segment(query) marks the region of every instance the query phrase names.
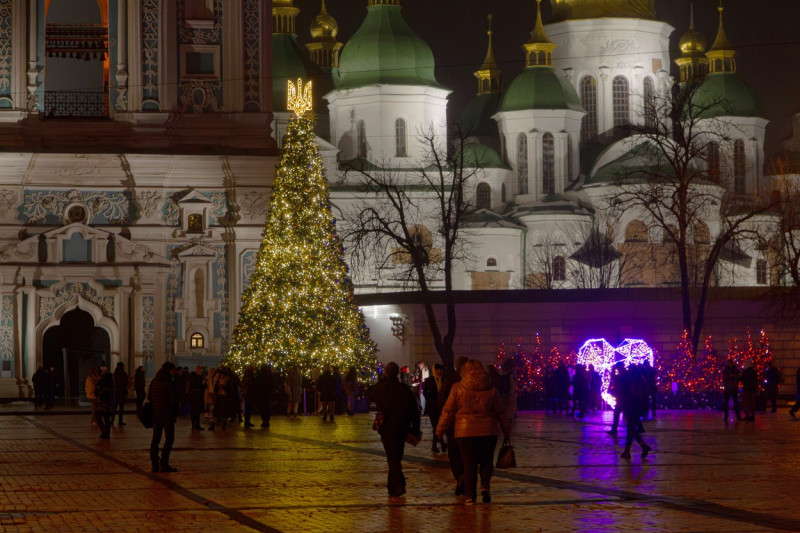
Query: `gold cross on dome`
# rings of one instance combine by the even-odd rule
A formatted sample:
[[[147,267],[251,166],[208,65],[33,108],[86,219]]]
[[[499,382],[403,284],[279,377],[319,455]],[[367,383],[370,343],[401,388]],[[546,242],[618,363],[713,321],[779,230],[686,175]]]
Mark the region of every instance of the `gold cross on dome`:
[[[312,110],[312,83],[310,80],[303,86],[302,78],[298,78],[296,87],[292,81],[288,81],[287,108],[295,113],[297,117],[301,117]]]

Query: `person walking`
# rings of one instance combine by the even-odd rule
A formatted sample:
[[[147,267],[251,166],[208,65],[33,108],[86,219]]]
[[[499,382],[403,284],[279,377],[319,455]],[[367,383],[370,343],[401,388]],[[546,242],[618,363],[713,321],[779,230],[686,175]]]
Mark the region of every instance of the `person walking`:
[[[270,427],[272,397],[274,388],[274,382],[272,370],[268,365],[263,364],[260,368],[256,376],[256,386],[257,400],[259,408],[261,420],[260,427],[265,428]]]
[[[143,404],[146,397],[145,383],[146,379],[144,367],[140,365],[136,368],[134,376],[134,386],[136,397],[136,402],[137,412]]]
[[[150,448],[150,456],[152,472],[168,473],[177,471],[170,463],[170,456],[174,440],[175,424],[177,415],[178,403],[177,395],[174,386],[175,364],[165,361],[151,382],[148,391],[148,396],[153,408],[153,430]],[[163,434],[165,440],[159,459],[159,446]]]
[[[346,414],[353,416],[355,409],[355,404],[358,391],[358,375],[355,367],[351,366],[344,378],[344,389],[346,396]]]
[[[370,390],[369,399],[375,402],[378,412],[382,414],[383,422],[378,430],[385,451],[388,466],[387,489],[390,497],[399,497],[406,493],[406,481],[402,468],[402,461],[406,440],[410,434],[418,438],[421,436],[420,427],[420,415],[418,406],[410,387],[399,381],[399,366],[395,363],[390,361],[384,368],[382,379]]]
[[[292,366],[289,370],[287,377],[288,396],[287,409],[287,417],[296,418],[299,406],[302,396],[302,377],[299,370],[296,366]],[[335,399],[335,389],[334,391],[334,401]]]
[[[573,402],[571,414],[580,419],[584,418],[587,407],[587,403],[589,395],[590,380],[585,365],[578,363],[575,367],[575,372],[572,380],[573,388]]]
[[[31,379],[34,390],[35,404],[35,408],[44,407],[44,368],[41,366],[39,366],[34,374]]]
[[[118,412],[118,425],[122,426],[126,425],[123,420],[124,408],[125,402],[127,398],[129,385],[129,378],[127,373],[124,369],[124,364],[121,362],[117,362],[113,376],[115,395],[115,400],[114,411],[111,418],[111,424],[113,425],[115,416]]]
[[[556,393],[558,397],[559,407],[558,412],[560,413],[564,412],[569,415],[570,413],[570,408],[569,404],[570,400],[570,393],[569,389],[570,385],[570,376],[566,364],[562,361],[560,361],[554,372],[555,378]]]
[[[790,409],[789,413],[792,418],[795,418],[795,414],[800,408],[800,366],[796,373],[796,384],[795,401],[795,405]]]
[[[656,414],[656,410],[658,387],[658,378],[656,369],[651,364],[649,360],[645,360],[642,367],[642,371],[648,386],[648,391],[649,405],[651,413],[651,418],[655,418]]]
[[[90,426],[98,426],[97,413],[97,405],[96,386],[100,378],[99,369],[96,367],[91,370],[84,383],[84,388],[86,396],[90,403],[91,409],[91,415]]]
[[[747,362],[741,376],[742,390],[742,409],[744,412],[744,421],[755,421],[756,402],[756,398],[758,390],[758,375],[751,362]]]
[[[215,398],[213,410],[215,417],[208,429],[214,431],[217,424],[221,424],[222,430],[226,430],[227,425],[231,410],[231,398],[229,394],[229,376],[226,368],[220,367],[214,375],[213,381],[214,387],[214,398]]]
[[[334,421],[335,407],[337,397],[336,393],[337,389],[337,384],[336,379],[329,368],[326,367],[319,379],[317,385],[322,406],[323,421],[326,421],[329,415],[332,423]]]
[[[764,380],[766,397],[771,406],[770,412],[775,413],[777,410],[777,401],[781,378],[781,372],[774,364],[773,360],[769,360],[764,371]]]
[[[243,403],[244,423],[245,430],[246,429],[254,426],[251,421],[253,402],[254,404],[256,396],[255,387],[255,369],[253,365],[248,365],[243,374],[241,381],[241,391]]]
[[[741,373],[738,367],[732,358],[729,358],[722,372],[724,399],[723,407],[725,424],[729,421],[729,411],[730,403],[732,402],[737,421],[741,421],[742,418],[740,410],[738,397],[739,393],[739,385],[741,378]]]
[[[203,372],[203,367],[197,364],[194,370],[188,377],[187,384],[189,399],[189,403],[191,426],[191,431],[201,431],[206,429],[201,426],[200,419],[201,414],[204,408],[204,402],[205,388]]]
[[[498,389],[505,409],[506,416],[511,423],[516,417],[516,390],[515,367],[515,362],[513,357],[507,357],[499,369]]]
[[[608,392],[615,400],[612,422],[612,427],[607,432],[609,435],[616,436],[618,429],[620,417],[622,413],[622,408],[623,390],[626,370],[623,362],[619,360],[612,368]]]
[[[491,503],[490,482],[493,471],[494,453],[497,441],[497,428],[499,424],[506,439],[510,437],[511,427],[498,391],[493,385],[486,369],[480,361],[468,360],[461,369],[461,380],[454,385],[444,406],[436,430],[437,435],[441,437],[450,425],[454,425],[455,436],[464,464],[464,485],[465,505],[475,505],[478,473],[480,474],[482,502]]]
[[[100,439],[110,439],[110,430],[112,425],[112,419],[115,409],[115,397],[116,397],[113,377],[107,366],[101,366],[99,379],[95,386],[97,424],[99,425],[101,432]]]
[[[641,457],[645,460],[652,448],[642,440],[641,433],[642,429],[641,418],[647,415],[649,408],[649,386],[647,380],[642,371],[642,367],[632,364],[623,375],[621,401],[623,414],[626,424],[626,436],[625,449],[621,455],[622,459],[631,459],[631,444],[635,439],[641,446]]]
[[[451,423],[445,430],[448,459],[452,475],[455,481],[455,495],[458,496],[464,494],[464,464],[460,449],[456,441],[454,428]],[[454,385],[461,380],[460,370],[469,359],[463,356],[459,356],[455,361],[454,367],[445,367],[442,377],[442,385],[439,391],[439,401],[440,423],[441,421],[441,412],[448,399]],[[438,422],[434,432],[439,427]]]
[[[435,430],[438,424],[441,412],[439,404],[439,391],[442,385],[442,376],[443,366],[437,362],[434,366],[432,374],[427,378],[423,384],[423,395],[425,399],[426,411],[433,429],[432,443],[431,450],[435,453],[439,453],[438,443],[441,443],[443,453],[447,453],[447,445],[444,438],[440,438],[436,435]]]

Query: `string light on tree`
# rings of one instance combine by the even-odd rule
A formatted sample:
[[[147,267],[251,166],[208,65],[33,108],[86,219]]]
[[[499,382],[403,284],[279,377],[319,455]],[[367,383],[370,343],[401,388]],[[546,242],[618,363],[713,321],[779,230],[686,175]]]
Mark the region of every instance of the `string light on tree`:
[[[344,371],[354,365],[363,378],[374,379],[377,366],[375,346],[364,323],[364,317],[355,305],[353,287],[344,258],[343,249],[330,208],[328,186],[314,131],[311,82],[304,84],[299,79],[297,85],[289,83],[288,106],[296,115],[289,124],[278,168],[255,270],[243,295],[241,312],[224,362],[239,372],[248,365],[272,364],[281,372],[295,365],[306,376],[316,367],[337,366]]]

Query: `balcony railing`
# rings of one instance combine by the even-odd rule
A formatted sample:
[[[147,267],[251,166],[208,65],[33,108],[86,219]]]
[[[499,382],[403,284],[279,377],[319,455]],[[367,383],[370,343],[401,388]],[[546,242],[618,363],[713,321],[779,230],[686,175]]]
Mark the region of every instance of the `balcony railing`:
[[[45,116],[50,117],[100,118],[108,118],[109,108],[108,95],[106,92],[48,91],[45,94]]]

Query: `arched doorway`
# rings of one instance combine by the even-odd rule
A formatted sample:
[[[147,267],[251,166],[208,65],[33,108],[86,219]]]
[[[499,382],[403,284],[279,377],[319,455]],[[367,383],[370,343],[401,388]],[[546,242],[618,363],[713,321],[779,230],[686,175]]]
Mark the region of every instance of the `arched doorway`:
[[[90,314],[77,308],[63,315],[59,325],[48,329],[43,336],[43,364],[55,368],[56,384],[56,395],[63,398],[85,400],[84,383],[92,368],[104,360],[108,365],[110,354],[110,338],[107,330],[95,326],[94,320]]]

